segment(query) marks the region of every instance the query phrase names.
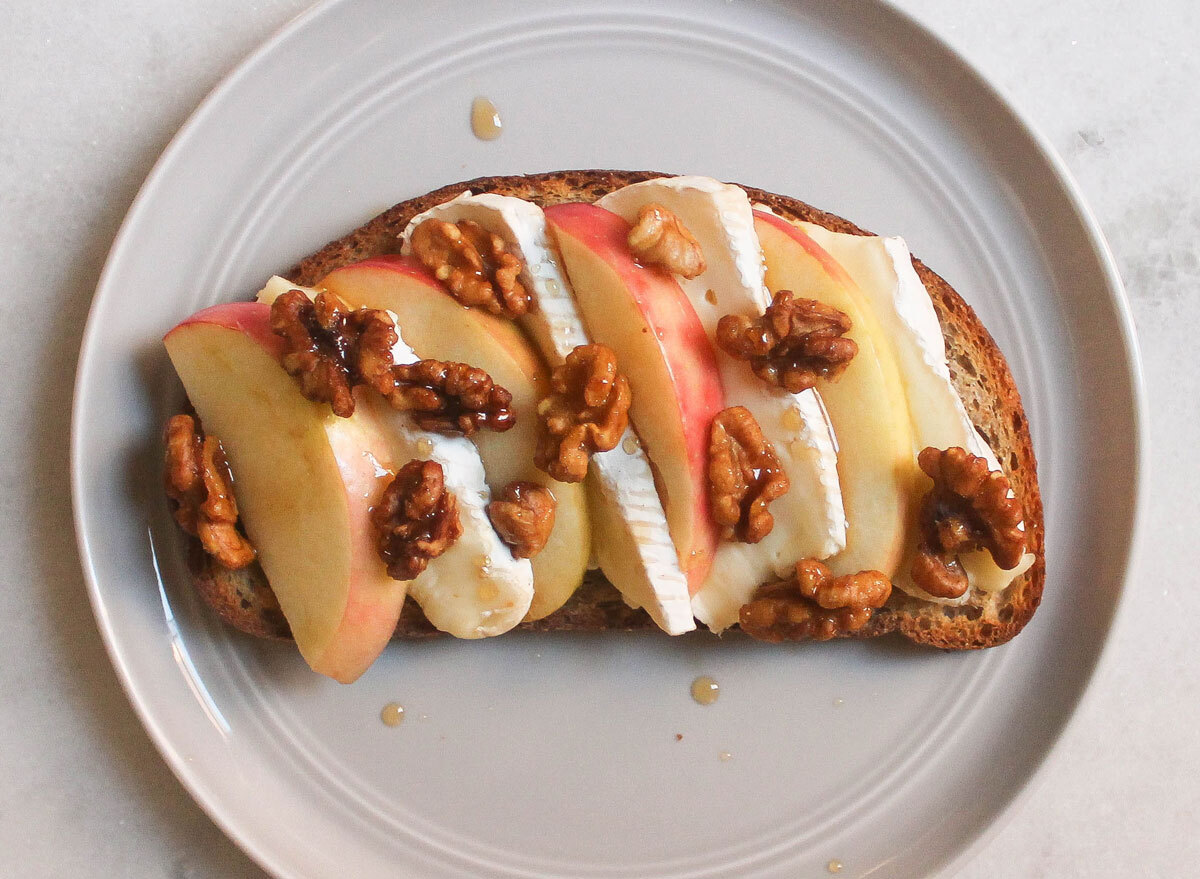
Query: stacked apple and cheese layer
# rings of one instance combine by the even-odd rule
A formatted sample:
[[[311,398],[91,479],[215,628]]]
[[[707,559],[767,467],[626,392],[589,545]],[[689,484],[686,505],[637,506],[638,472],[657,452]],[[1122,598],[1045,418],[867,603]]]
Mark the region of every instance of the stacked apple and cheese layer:
[[[543,208],[516,197],[465,192],[412,218],[398,255],[376,257],[338,269],[309,289],[273,277],[254,302],[214,306],[182,322],[164,340],[201,423],[175,422],[170,435],[168,485],[179,521],[224,565],[260,561],[304,657],[315,670],[346,682],[359,676],[384,647],[410,594],[437,628],[464,639],[491,636],[557,611],[579,586],[590,563],[669,634],[734,625],[765,638],[826,636],[861,627],[894,586],[924,600],[954,603],[1003,587],[1029,566],[1017,501],[950,382],[942,330],[902,240],[840,234],[754,208],[743,189],[701,177],[671,177],[631,184],[597,201]]]

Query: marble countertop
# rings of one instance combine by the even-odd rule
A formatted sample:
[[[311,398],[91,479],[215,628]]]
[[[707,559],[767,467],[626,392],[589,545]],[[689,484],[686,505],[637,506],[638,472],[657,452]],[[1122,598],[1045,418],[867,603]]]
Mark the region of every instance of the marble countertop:
[[[13,0],[0,13],[6,45],[0,57],[0,247],[7,268],[2,310],[10,327],[0,360],[18,378],[0,383],[1,551],[8,571],[0,597],[0,873],[16,876],[254,877],[263,875],[195,805],[158,756],[120,689],[84,596],[67,489],[69,406],[84,314],[115,231],[153,162],[179,125],[227,70],[306,5],[309,0],[210,0],[206,2]],[[1193,622],[1200,617],[1200,590],[1193,588],[1200,469],[1195,463],[1200,430],[1200,364],[1192,335],[1200,325],[1200,56],[1200,4],[1179,0],[1134,4],[1122,0],[902,0],[898,3],[959,49],[1031,117],[1065,158],[1107,234],[1128,287],[1143,353],[1150,412],[1151,497],[1142,546],[1102,673],[1056,751],[1010,819],[958,874],[965,879],[1000,877],[1184,876],[1200,869],[1200,658]]]

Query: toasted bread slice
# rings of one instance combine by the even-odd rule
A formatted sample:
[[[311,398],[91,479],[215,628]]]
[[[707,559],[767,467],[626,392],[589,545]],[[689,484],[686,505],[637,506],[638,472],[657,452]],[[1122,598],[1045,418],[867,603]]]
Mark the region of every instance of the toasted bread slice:
[[[922,602],[895,590],[885,607],[876,612],[866,627],[848,637],[872,637],[896,631],[917,643],[952,649],[984,648],[1008,641],[1030,620],[1040,601],[1045,575],[1043,514],[1034,453],[1018,390],[1001,352],[976,315],[947,282],[914,257],[914,267],[930,293],[945,338],[952,378],[976,427],[991,446],[1024,506],[1029,551],[1037,555],[1034,565],[1002,591],[988,595],[975,592],[967,603],[953,606]],[[412,217],[467,190],[516,196],[544,206],[571,201],[591,201],[628,184],[665,175],[659,173],[585,170],[546,173],[526,176],[486,177],[450,185],[397,205],[298,263],[284,275],[299,285],[311,285],[339,267],[377,255],[400,251],[399,237]],[[236,572],[225,569],[200,552],[190,555],[197,589],[223,620],[241,630],[260,637],[288,638],[288,629],[265,577],[257,565]],[[592,571],[566,605],[546,618],[518,628],[539,631],[583,631],[656,629],[646,613],[630,609],[598,571]],[[752,201],[764,204],[786,218],[816,223],[839,233],[870,235],[851,223],[792,198],[744,186]],[[438,634],[413,602],[408,602],[396,631],[396,637],[423,637]]]

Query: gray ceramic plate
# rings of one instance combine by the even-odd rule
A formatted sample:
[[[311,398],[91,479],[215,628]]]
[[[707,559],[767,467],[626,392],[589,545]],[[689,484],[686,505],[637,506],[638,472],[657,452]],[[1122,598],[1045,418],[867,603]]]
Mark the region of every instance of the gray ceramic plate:
[[[1120,597],[1139,500],[1139,378],[1128,312],[1103,242],[1057,159],[980,77],[924,30],[881,3],[450,2],[424,6],[349,0],[327,4],[299,19],[252,56],[195,113],[156,166],[121,231],[96,296],[81,357],[75,410],[73,471],[78,537],[99,624],[131,699],[165,758],[203,807],[253,857],[278,876],[817,876],[836,858],[847,875],[921,876],[949,869],[1008,807],[1060,735],[1091,677]],[[740,642],[658,637],[505,637],[491,642],[393,646],[358,684],[345,688],[311,675],[290,648],[244,639],[214,623],[193,597],[159,490],[157,430],[180,395],[158,341],[167,328],[200,306],[250,295],[263,279],[395,201],[474,175],[591,167],[648,168],[712,175],[798,196],[882,233],[897,233],[965,295],[1000,342],[1023,392],[1040,461],[1049,535],[1047,599],[1034,621],[1012,645],[978,654],[944,654],[894,642],[763,649]],[[473,96],[488,95],[503,111],[505,134],[490,144],[472,138],[466,117]],[[723,696],[712,708],[693,704],[687,687],[700,672],[718,678]],[[396,699],[408,708],[408,721],[394,730],[379,723],[380,707]]]

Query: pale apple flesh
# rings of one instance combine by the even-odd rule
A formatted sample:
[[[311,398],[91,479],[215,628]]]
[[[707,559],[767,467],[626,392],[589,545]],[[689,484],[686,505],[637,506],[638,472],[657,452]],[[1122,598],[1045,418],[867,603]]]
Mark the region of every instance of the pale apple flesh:
[[[821,383],[820,390],[838,441],[838,469],[847,520],[846,548],[827,562],[837,575],[875,569],[892,576],[901,564],[917,498],[920,472],[915,461],[914,434],[900,371],[885,335],[846,271],[801,229],[779,217],[756,210],[755,225],[766,263],[766,283],[772,294],[786,288],[800,298],[814,299],[847,313],[854,327],[846,334],[858,344],[858,353],[838,380]]]
[[[458,304],[420,263],[409,257],[389,255],[373,258],[335,270],[315,285],[337,295],[352,307],[382,308],[395,313],[405,340],[419,357],[468,363],[485,371],[497,383],[512,393],[516,424],[506,432],[481,431],[472,437],[484,465],[487,483],[494,495],[515,480],[533,481],[548,488],[556,498],[555,526],[545,547],[532,560],[535,594],[526,619],[540,619],[561,607],[582,582],[590,555],[591,529],[584,486],[558,482],[533,465],[538,429],[537,402],[548,393],[548,371],[518,327],[510,321]]]
[[[700,588],[711,565],[718,537],[710,511],[707,474],[709,431],[714,416],[726,406],[713,345],[683,290],[666,270],[636,264],[626,242],[630,225],[618,215],[591,204],[562,204],[545,209],[548,227],[557,245],[590,338],[614,349],[620,370],[629,378],[632,391],[631,417],[657,475],[670,530],[692,594]]]
[[[308,402],[279,363],[283,345],[270,329],[268,307],[257,303],[234,303],[203,310],[171,330],[163,341],[205,430],[221,439],[233,473],[241,517],[302,654],[313,670],[347,684],[358,678],[385,647],[393,632],[405,598],[406,584],[390,579],[375,550],[368,510],[384,487],[369,451],[386,447],[387,438],[366,413],[345,420],[332,415],[328,406]]]

